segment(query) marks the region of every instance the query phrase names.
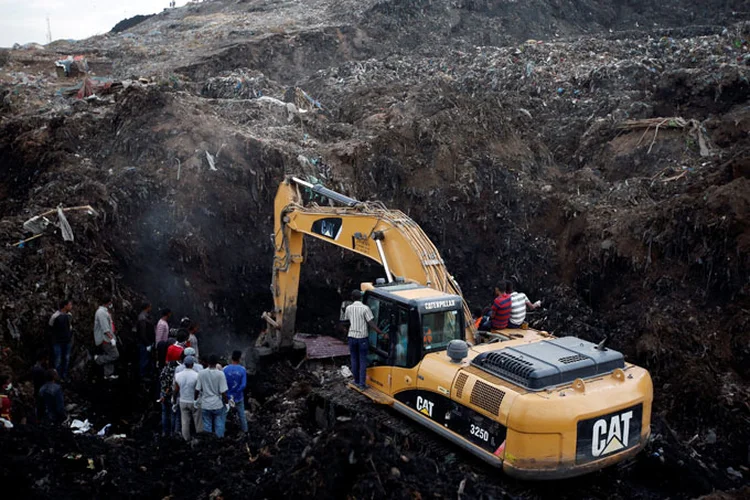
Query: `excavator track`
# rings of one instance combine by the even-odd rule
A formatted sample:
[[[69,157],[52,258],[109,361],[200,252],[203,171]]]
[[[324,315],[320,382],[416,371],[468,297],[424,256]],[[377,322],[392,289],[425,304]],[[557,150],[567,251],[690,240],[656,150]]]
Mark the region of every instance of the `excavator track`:
[[[339,378],[313,391],[308,397],[309,409],[318,426],[327,429],[334,428],[337,423],[356,419],[369,422],[383,431],[399,446],[406,450],[416,453],[424,453],[438,457],[458,457],[462,461],[470,461],[478,466],[484,463],[472,455],[452,445],[422,426],[400,415],[386,405],[376,403],[357,390],[351,388],[347,382]]]

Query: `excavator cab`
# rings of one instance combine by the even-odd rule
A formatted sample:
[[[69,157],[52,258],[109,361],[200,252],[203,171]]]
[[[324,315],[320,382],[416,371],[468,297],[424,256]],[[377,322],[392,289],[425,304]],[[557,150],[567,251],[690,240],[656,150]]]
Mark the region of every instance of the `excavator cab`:
[[[396,283],[392,284],[365,285],[364,303],[371,309],[375,322],[384,334],[380,335],[370,328],[369,337],[370,352],[368,358],[369,366],[393,366],[405,368],[416,366],[426,353],[436,352],[446,349],[449,342],[453,340],[463,340],[465,329],[463,311],[463,302],[461,297],[447,294],[413,283]]]

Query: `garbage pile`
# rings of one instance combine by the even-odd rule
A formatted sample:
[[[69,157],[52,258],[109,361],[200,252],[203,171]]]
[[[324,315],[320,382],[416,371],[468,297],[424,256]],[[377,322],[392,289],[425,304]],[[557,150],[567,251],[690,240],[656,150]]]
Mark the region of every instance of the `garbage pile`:
[[[74,417],[92,428],[74,438],[71,429],[37,430],[16,425],[12,434],[0,434],[3,484],[18,484],[32,496],[48,497],[61,491],[137,496],[280,496],[294,492],[321,498],[336,496],[422,498],[437,496],[531,498],[560,493],[557,486],[519,484],[498,476],[450,446],[394,417],[355,411],[360,403],[344,391],[341,366],[322,372],[281,364],[254,376],[252,432],[247,441],[154,444],[159,417],[151,399],[134,394],[114,406],[88,383],[90,320],[100,294],[113,294],[124,359],[134,363],[135,304],[147,299],[188,308],[209,335],[211,348],[223,352],[251,343],[261,328],[260,313],[267,309],[274,193],[284,173],[318,179],[334,190],[403,210],[419,223],[435,243],[472,307],[488,304],[495,284],[510,277],[545,306],[529,316],[531,326],[607,344],[649,369],[655,381],[654,442],[635,462],[566,485],[564,498],[692,498],[715,490],[743,492],[749,477],[750,322],[748,318],[750,149],[749,30],[742,9],[728,10],[728,2],[663,2],[638,12],[639,2],[588,1],[561,17],[551,2],[275,2],[231,2],[217,0],[164,11],[117,33],[12,50],[0,71],[0,232],[6,239],[0,250],[0,372],[23,373],[43,341],[44,324],[58,299],[71,296],[76,304],[72,391],[79,407]],[[331,335],[343,292],[383,271],[349,254],[307,241],[297,322],[303,332]],[[54,62],[85,53],[90,72],[78,81],[57,75]],[[322,427],[309,411],[324,399],[343,411]],[[192,453],[188,472],[200,485],[178,481],[185,455]],[[109,423],[115,440],[93,435]],[[33,408],[33,396],[26,391],[18,408]]]

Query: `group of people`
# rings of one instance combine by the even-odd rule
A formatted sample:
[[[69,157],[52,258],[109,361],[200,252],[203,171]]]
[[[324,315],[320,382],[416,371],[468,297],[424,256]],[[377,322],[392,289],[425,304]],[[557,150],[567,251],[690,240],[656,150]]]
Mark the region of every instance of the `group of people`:
[[[162,436],[181,434],[185,440],[190,440],[193,433],[209,432],[223,438],[227,416],[233,412],[237,413],[242,433],[248,431],[244,406],[247,375],[245,368],[240,364],[242,353],[236,350],[232,355],[232,363],[222,369],[217,355],[208,356],[204,366],[201,362],[198,340],[199,324],[186,317],[181,319],[177,328],[171,328],[169,323],[173,313],[168,307],[161,310],[156,324],[151,320],[152,305],[144,302],[140,309],[136,325],[136,340],[138,351],[138,372],[142,380],[150,381],[154,374],[158,374],[159,398],[162,414]]]
[[[216,355],[209,355],[206,368],[197,362],[194,348],[188,347],[179,352],[180,346],[179,342],[167,350],[166,362],[160,373],[160,397],[158,401],[162,406],[162,436],[168,436],[173,433],[180,433],[186,441],[191,439],[191,424],[195,433],[202,432],[214,433],[218,437],[224,437],[227,416],[236,411],[242,433],[247,433],[248,429],[244,403],[247,383],[247,372],[240,363],[242,351],[233,351],[231,364],[222,368]]]
[[[532,303],[524,293],[514,291],[514,287],[513,282],[509,280],[502,285],[495,288],[494,293],[495,296],[492,305],[484,310],[475,311],[475,329],[485,331],[508,329],[519,329],[525,324],[527,309],[534,310],[541,307],[541,301]]]
[[[162,309],[155,324],[151,318],[152,305],[144,302],[140,307],[135,328],[135,341],[138,353],[137,377],[144,382],[146,392],[158,390],[162,411],[162,435],[181,434],[185,440],[189,440],[193,432],[211,432],[220,437],[224,435],[227,417],[236,411],[242,433],[248,431],[245,409],[245,392],[247,385],[247,372],[241,364],[242,351],[234,351],[229,365],[222,368],[216,355],[208,356],[204,367],[199,359],[198,341],[199,323],[183,317],[177,328],[170,328],[171,310]],[[33,380],[37,420],[58,424],[67,419],[61,382],[67,380],[70,362],[71,344],[73,340],[72,319],[73,302],[69,298],[59,302],[57,309],[48,320],[47,347],[40,351],[30,376]],[[103,297],[94,315],[94,363],[101,367],[105,380],[116,380],[115,365],[120,357],[119,342],[113,318],[113,305],[111,297]],[[2,376],[0,388],[0,417],[11,423],[11,397],[12,383],[9,376]]]
[[[38,351],[34,365],[30,372],[30,377],[33,383],[35,406],[32,419],[39,423],[44,422],[59,424],[65,421],[67,417],[63,391],[60,382],[68,377],[71,347],[73,338],[72,321],[72,314],[73,302],[69,298],[59,301],[57,309],[50,317],[47,323],[47,332],[45,336],[45,348]],[[13,383],[10,375],[4,374],[0,377],[0,418],[5,426],[12,425],[11,411],[12,405]]]
[[[66,420],[67,416],[62,387],[59,382],[58,370],[49,366],[47,350],[39,350],[35,364],[31,370],[30,375],[34,388],[35,409],[32,416],[33,422],[59,424]],[[12,407],[13,382],[9,374],[2,374],[0,378],[0,424],[0,428],[5,427],[9,428],[13,426],[14,416]]]

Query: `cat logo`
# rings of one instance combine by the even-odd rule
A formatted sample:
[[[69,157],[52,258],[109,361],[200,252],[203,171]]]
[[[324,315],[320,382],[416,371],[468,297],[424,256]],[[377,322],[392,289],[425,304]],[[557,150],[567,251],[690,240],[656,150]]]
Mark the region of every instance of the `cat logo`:
[[[606,417],[596,420],[593,426],[591,446],[591,452],[594,457],[599,457],[611,454],[624,449],[628,447],[630,435],[630,422],[633,417],[633,410],[620,414]]]
[[[416,409],[420,412],[430,417],[432,417],[434,403],[418,395],[416,402]]]

